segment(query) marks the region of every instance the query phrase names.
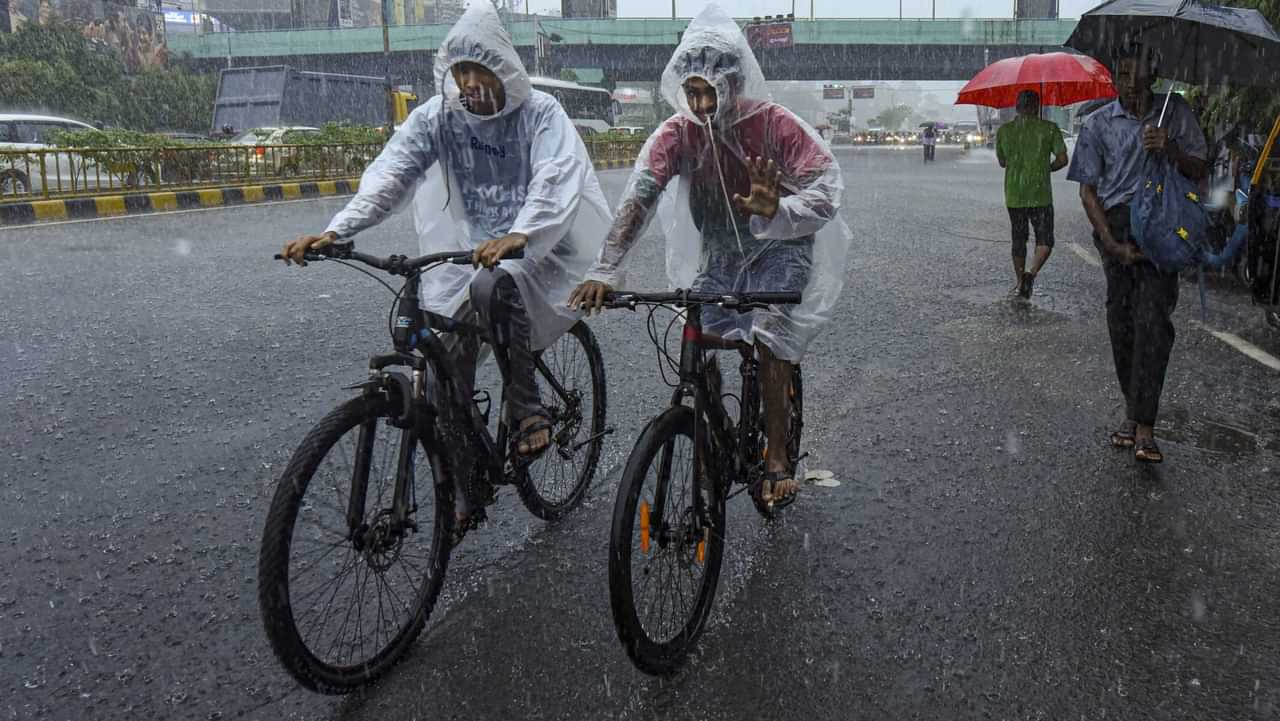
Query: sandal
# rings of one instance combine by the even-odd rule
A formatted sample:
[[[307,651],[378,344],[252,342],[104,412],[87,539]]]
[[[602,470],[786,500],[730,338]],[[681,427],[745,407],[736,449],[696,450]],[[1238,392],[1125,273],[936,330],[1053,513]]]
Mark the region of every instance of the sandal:
[[[1154,439],[1147,439],[1136,442],[1135,456],[1135,460],[1143,463],[1154,464],[1158,464],[1162,462],[1164,458]]]
[[[1110,438],[1111,445],[1116,448],[1130,448],[1134,447],[1136,440],[1136,423],[1132,421],[1125,421],[1121,428],[1111,433]]]
[[[450,550],[454,549],[460,544],[467,533],[480,527],[487,519],[487,514],[484,508],[482,507],[477,509],[466,517],[460,519],[455,516],[453,527],[449,534]]]
[[[551,421],[544,416],[539,416],[537,420],[516,432],[510,441],[514,454],[523,459],[534,460],[551,447],[553,439],[552,433],[553,427]],[[526,453],[520,451],[520,445],[526,442],[533,436],[544,431],[548,434],[545,445],[539,448],[533,449]]]
[[[758,507],[770,509],[785,507],[794,501],[799,492],[799,484],[795,480],[792,473],[781,471],[766,472],[754,481],[749,490],[751,497]],[[779,496],[773,492],[777,484],[788,482],[794,484],[792,492]],[[764,495],[764,482],[770,482],[770,498],[766,499]]]

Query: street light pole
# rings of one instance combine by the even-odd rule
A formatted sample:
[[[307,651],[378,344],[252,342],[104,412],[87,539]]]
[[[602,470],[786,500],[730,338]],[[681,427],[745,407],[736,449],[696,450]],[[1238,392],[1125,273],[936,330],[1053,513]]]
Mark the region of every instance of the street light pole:
[[[381,23],[383,43],[383,57],[385,89],[387,106],[387,131],[389,136],[394,129],[395,117],[395,103],[391,75],[391,65],[389,35],[389,23],[388,19],[390,7],[390,0],[381,0]]]

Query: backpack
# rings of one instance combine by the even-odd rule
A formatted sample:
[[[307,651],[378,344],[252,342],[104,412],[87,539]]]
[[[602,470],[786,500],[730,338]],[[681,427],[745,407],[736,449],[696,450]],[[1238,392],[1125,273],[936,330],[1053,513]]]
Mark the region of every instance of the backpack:
[[[1203,320],[1207,312],[1203,270],[1217,261],[1208,237],[1212,222],[1202,202],[1198,185],[1184,176],[1168,161],[1150,154],[1130,208],[1131,232],[1144,257],[1162,272],[1177,273],[1194,267],[1198,272]]]

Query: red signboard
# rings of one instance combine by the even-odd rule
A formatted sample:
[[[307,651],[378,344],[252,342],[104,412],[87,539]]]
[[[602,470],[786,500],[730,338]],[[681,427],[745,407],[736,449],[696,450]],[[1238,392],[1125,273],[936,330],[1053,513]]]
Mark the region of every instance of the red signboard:
[[[745,28],[748,41],[751,47],[764,49],[790,47],[793,45],[792,23],[782,23],[765,23],[749,25]]]
[[[850,89],[851,93],[850,94],[851,99],[859,100],[866,99],[874,99],[875,95],[875,86],[868,86],[866,87],[854,87]]]
[[[823,100],[845,100],[845,87],[840,85],[824,85],[823,90]]]

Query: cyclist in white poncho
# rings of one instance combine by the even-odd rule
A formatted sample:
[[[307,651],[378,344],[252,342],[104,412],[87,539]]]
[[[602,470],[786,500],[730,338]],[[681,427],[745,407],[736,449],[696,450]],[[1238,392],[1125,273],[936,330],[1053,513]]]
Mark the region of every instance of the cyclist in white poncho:
[[[711,292],[803,292],[802,305],[741,314],[707,306],[703,311],[704,329],[726,340],[754,343],[761,360],[761,389],[765,407],[768,444],[764,500],[782,500],[799,490],[785,448],[788,391],[793,368],[828,317],[841,290],[850,233],[837,213],[844,193],[840,169],[826,144],[810,126],[770,99],[761,70],[737,24],[721,9],[712,4],[691,22],[662,76],[661,92],[678,113],[664,122],[643,147],[600,257],[572,298],[572,307],[598,308],[606,292],[622,284],[619,266],[657,211],[667,238],[667,271],[672,286]]]
[[[436,87],[442,91],[413,112],[362,176],[358,194],[334,217],[323,235],[302,237],[285,245],[286,260],[303,264],[304,251],[350,237],[381,222],[412,197],[421,254],[473,249],[475,268],[446,264],[421,278],[421,307],[436,313],[507,326],[508,362],[500,357],[505,383],[504,396],[512,422],[518,424],[517,452],[531,457],[549,446],[551,429],[534,378],[533,352],[549,346],[576,321],[578,315],[567,308],[568,296],[594,259],[609,223],[609,209],[585,147],[566,113],[553,97],[533,89],[526,71],[491,2],[473,2],[442,43],[435,62]],[[480,348],[474,337],[454,338],[453,353],[463,377],[472,383]],[[459,493],[459,518],[469,515],[464,494]],[[524,249],[524,258],[497,262],[509,253]]]

